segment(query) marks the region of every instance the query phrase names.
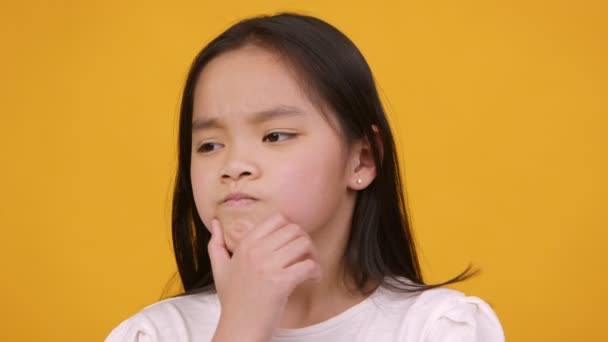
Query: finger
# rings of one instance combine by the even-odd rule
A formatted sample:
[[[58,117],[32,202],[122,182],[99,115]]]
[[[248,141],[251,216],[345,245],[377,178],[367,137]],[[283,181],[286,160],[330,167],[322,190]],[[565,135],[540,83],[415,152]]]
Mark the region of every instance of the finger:
[[[268,252],[273,252],[279,249],[289,242],[307,234],[297,224],[290,223],[279,229],[274,231],[269,234],[260,244],[260,248],[261,248]]]
[[[289,223],[284,216],[279,213],[276,213],[266,220],[259,225],[254,229],[249,230],[243,237],[242,242],[248,241],[247,243],[256,244],[254,243],[258,241],[274,231],[288,224]]]
[[[321,280],[322,276],[320,265],[316,262],[310,259],[306,259],[291,266],[286,269],[284,274],[289,284],[292,291],[296,287],[302,283],[307,280],[312,280],[317,282]]]
[[[276,262],[275,267],[282,268],[286,268],[290,266],[306,259],[311,259],[316,262],[318,261],[314,245],[311,239],[306,236],[302,236],[291,241],[280,248],[273,254],[272,260]]]
[[[222,270],[223,270],[226,263],[230,260],[230,256],[228,251],[226,247],[221,226],[217,219],[213,219],[211,224],[212,228],[212,235],[208,245],[208,251],[212,268],[213,275],[216,280]]]

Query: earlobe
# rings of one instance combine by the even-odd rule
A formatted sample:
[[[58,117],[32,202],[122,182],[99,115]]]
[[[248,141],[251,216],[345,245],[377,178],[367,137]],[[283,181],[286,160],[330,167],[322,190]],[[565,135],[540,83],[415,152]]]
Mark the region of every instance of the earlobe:
[[[367,172],[360,172],[359,174],[355,174],[355,180],[351,182],[352,183],[348,186],[352,189],[355,190],[362,190],[366,188],[375,178],[375,172],[371,173]]]

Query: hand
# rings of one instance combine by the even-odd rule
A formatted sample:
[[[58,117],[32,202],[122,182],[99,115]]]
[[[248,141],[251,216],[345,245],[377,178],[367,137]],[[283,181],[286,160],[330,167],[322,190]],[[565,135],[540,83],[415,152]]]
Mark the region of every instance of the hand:
[[[297,225],[289,222],[280,214],[275,214],[264,222],[247,232],[231,257],[226,247],[220,222],[214,218],[212,222],[212,236],[208,248],[214,280],[221,305],[221,316],[214,340],[270,341],[272,333],[280,321],[288,297],[298,285],[307,280],[320,280],[321,272],[313,243],[309,235]]]

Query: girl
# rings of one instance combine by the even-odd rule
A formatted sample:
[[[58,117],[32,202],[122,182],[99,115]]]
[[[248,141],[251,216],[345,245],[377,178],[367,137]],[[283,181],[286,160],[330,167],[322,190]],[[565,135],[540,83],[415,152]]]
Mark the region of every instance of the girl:
[[[249,341],[406,341],[504,341],[503,330],[493,310],[482,300],[442,286],[470,278],[470,267],[458,276],[441,284],[428,285],[423,282],[403,198],[394,141],[368,65],[354,44],[334,27],[318,19],[289,13],[240,21],[209,43],[196,57],[189,72],[182,99],[179,132],[179,161],[174,196],[172,225],[175,256],[185,293],[150,305],[115,328],[105,341]]]

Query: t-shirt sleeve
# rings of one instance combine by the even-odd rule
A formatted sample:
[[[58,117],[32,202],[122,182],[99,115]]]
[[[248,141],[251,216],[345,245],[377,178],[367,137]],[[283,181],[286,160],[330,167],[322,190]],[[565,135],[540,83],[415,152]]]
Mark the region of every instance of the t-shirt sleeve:
[[[457,296],[443,302],[429,317],[429,321],[427,321],[424,342],[505,342],[504,332],[497,316],[490,306],[480,298],[472,296]]]
[[[125,320],[115,327],[106,338],[104,342],[155,342],[159,341],[158,336],[152,323],[147,318],[144,314],[138,313]]]

